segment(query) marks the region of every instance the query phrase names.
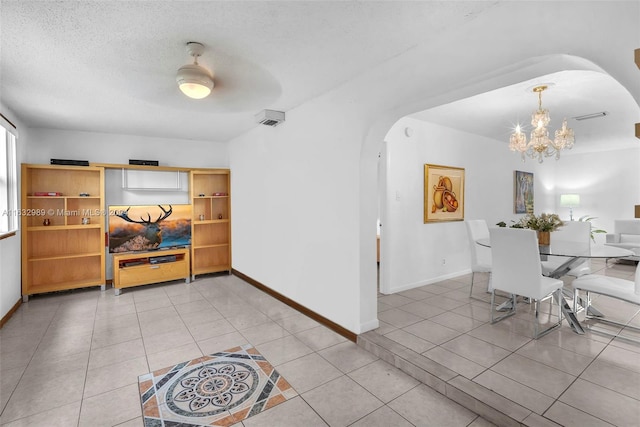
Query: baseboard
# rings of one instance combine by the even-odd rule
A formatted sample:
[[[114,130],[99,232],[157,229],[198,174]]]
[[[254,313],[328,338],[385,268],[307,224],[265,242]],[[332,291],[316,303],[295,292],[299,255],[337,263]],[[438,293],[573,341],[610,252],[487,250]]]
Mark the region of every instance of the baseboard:
[[[20,298],[14,305],[0,321],[0,330],[4,325],[12,316],[20,306],[22,304],[22,300]]]
[[[250,284],[280,301],[294,309],[311,318],[317,322],[355,343],[357,340],[357,335],[338,324],[311,310],[304,306],[272,289],[256,280],[232,268],[232,273]]]
[[[454,279],[457,277],[463,276],[472,273],[471,269],[467,269],[455,272],[444,275],[438,276],[427,280],[410,283],[394,287],[390,289],[388,293],[382,292],[386,295],[394,294],[400,292],[413,289],[419,287],[436,283],[446,280]]]

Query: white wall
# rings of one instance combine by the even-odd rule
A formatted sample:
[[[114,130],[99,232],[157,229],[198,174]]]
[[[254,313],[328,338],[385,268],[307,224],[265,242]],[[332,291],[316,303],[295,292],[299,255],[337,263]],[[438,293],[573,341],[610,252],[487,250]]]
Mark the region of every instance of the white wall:
[[[554,173],[547,176],[542,177],[542,184],[553,196],[557,212],[564,218],[569,218],[568,208],[560,207],[560,194],[580,194],[580,206],[573,209],[574,220],[586,215],[597,218],[591,221],[594,227],[612,233],[614,219],[634,219],[634,205],[640,205],[640,140],[636,140],[639,146],[634,149],[563,155],[556,165]],[[605,234],[595,234],[596,243],[605,243]]]
[[[274,129],[259,128],[230,141],[230,163],[232,170],[234,226],[233,267],[356,333],[367,330],[376,324],[376,288],[375,243],[378,200],[377,159],[387,132],[403,116],[435,106],[561,70],[591,68],[598,64],[606,71],[608,64],[625,71],[614,76],[639,99],[636,68],[620,66],[626,61],[615,54],[623,48],[631,53],[635,47],[631,41],[637,33],[637,4],[619,2],[612,8],[610,2],[554,2],[541,10],[535,2],[502,2],[490,12],[475,17],[461,32],[446,33],[390,59],[323,95],[287,112],[287,121]],[[526,16],[526,22],[544,22],[543,31],[546,42],[535,44],[534,50],[521,48],[531,44],[531,31],[513,31],[516,16]],[[618,20],[617,33],[605,38],[593,30],[602,19]],[[511,36],[496,40],[484,28],[502,28]],[[583,58],[563,56],[546,62],[547,55],[572,52]],[[567,14],[581,16],[568,27],[564,18]],[[555,208],[552,198],[540,200],[540,206]],[[611,40],[616,40],[616,49],[610,49]]]
[[[581,206],[574,209],[574,219],[586,215],[598,217],[592,223],[598,228],[613,231],[613,220],[619,218],[633,218],[635,204],[640,204],[640,149],[608,151],[582,154],[564,153],[560,160],[548,159],[542,164],[529,159],[523,164],[519,155],[508,151],[506,141],[496,141],[433,124],[404,117],[394,125],[388,134],[381,162],[386,183],[382,190],[386,201],[381,210],[382,233],[381,276],[381,289],[383,293],[392,293],[436,282],[470,272],[470,264],[467,233],[463,222],[423,223],[423,167],[425,163],[438,164],[465,168],[465,219],[485,219],[490,227],[501,221],[508,223],[523,217],[514,213],[513,202],[514,186],[513,175],[515,170],[534,172],[535,213],[556,212],[565,220],[569,217],[568,208],[561,207],[559,202],[560,194],[577,193],[581,195]],[[604,243],[604,234],[595,234],[596,242]],[[403,131],[408,127],[414,131],[408,138]]]
[[[228,167],[228,155],[225,143],[221,142],[188,140],[101,133],[38,128],[30,131],[31,143],[27,158],[24,162],[39,164],[49,164],[51,158],[63,159],[87,160],[93,163],[129,164],[129,159],[158,160],[161,166],[192,167],[214,168],[219,167],[224,168]]]
[[[504,143],[429,123],[404,117],[396,123],[387,135],[385,155],[381,157],[382,166],[386,169],[386,186],[380,190],[385,192],[386,203],[381,212],[381,292],[392,293],[436,282],[470,272],[470,258],[466,228],[463,221],[423,223],[424,199],[424,163],[465,168],[464,219],[485,219],[490,228],[500,221],[508,223],[523,216],[514,214],[513,195],[514,170],[535,173],[535,162],[522,163],[519,156],[509,151]],[[409,127],[413,132],[408,138],[403,131]],[[541,195],[536,189],[536,199]]]
[[[14,236],[0,240],[0,318],[4,317],[9,311],[21,298],[21,236],[20,231]],[[1,110],[5,116],[15,124],[17,128],[18,136],[16,147],[16,153],[18,165],[22,162],[26,155],[29,145],[29,131],[9,110],[0,103]],[[18,166],[18,184],[20,181],[20,169]]]
[[[358,241],[358,169],[353,166],[359,163],[362,130],[351,126],[353,109],[337,109],[330,96],[313,103],[288,112],[286,122],[274,128],[261,126],[229,143],[232,174],[233,248],[233,262],[234,268],[306,307],[355,332],[359,331],[359,309],[353,306],[359,300],[358,273],[354,267],[359,263]]]

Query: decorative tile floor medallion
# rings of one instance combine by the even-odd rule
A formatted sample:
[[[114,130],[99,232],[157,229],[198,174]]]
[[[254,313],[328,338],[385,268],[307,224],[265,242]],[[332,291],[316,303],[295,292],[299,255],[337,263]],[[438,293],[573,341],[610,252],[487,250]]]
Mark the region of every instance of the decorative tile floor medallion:
[[[208,426],[230,426],[296,396],[296,392],[288,383],[254,347],[247,345],[178,364],[143,375],[138,378],[145,427],[160,427],[181,426],[185,427]]]

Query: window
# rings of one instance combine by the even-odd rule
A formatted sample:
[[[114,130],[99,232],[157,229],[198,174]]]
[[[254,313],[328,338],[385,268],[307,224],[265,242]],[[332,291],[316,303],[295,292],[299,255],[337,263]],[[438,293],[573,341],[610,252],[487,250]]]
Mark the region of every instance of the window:
[[[16,144],[15,128],[2,116],[0,119],[0,238],[7,235],[13,234],[18,228],[18,209],[17,194],[18,190],[17,181]]]

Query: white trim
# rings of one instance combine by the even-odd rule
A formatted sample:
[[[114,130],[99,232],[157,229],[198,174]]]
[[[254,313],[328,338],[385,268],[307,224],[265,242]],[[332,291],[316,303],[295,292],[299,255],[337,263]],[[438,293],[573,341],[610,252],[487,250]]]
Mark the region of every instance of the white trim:
[[[0,126],[4,127],[6,131],[12,134],[16,137],[17,140],[18,136],[18,133],[17,128],[4,117],[0,115]]]
[[[360,334],[376,329],[379,327],[379,321],[376,317],[376,319],[371,320],[360,324]]]
[[[5,120],[0,117],[2,124],[0,127],[0,164],[2,164],[2,168],[0,168],[0,180],[6,195],[0,199],[0,233],[5,234],[9,234],[18,230],[19,226],[18,215],[18,199],[17,195],[18,187],[17,178],[18,174],[17,169],[17,161],[16,152],[17,138],[15,134],[9,131],[4,125]]]

